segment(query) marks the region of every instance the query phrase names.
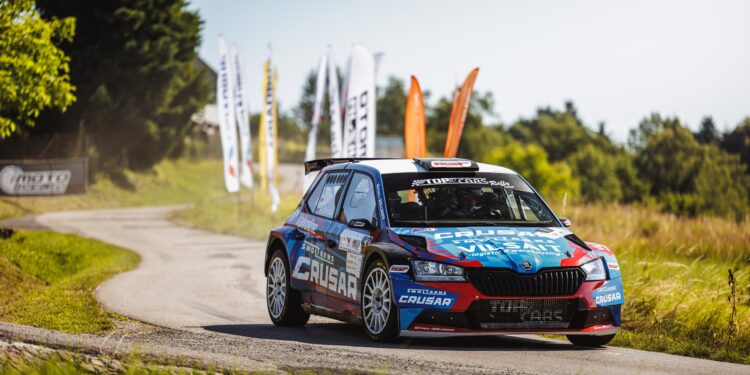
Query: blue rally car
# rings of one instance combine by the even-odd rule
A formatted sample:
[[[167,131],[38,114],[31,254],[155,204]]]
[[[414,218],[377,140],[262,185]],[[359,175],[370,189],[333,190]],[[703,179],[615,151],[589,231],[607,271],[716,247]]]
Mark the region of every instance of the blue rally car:
[[[267,303],[269,314],[275,325],[304,326],[312,313],[363,326],[368,336],[377,341],[390,341],[402,337],[434,337],[468,335],[498,335],[510,333],[553,333],[566,335],[575,346],[599,346],[607,344],[619,330],[621,308],[624,298],[619,266],[613,252],[604,245],[584,242],[568,229],[569,220],[557,217],[529,183],[513,170],[463,159],[338,159],[318,160],[305,163],[306,173],[319,171],[315,181],[284,225],[271,231],[266,251]]]

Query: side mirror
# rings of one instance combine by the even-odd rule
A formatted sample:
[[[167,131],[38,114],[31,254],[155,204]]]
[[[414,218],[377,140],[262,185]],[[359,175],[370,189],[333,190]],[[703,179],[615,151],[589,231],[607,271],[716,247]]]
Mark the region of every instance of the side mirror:
[[[564,227],[568,227],[572,226],[572,223],[570,219],[561,217],[559,219],[562,224]]]
[[[362,229],[374,229],[374,225],[367,219],[353,219],[349,221],[348,226],[353,228]]]

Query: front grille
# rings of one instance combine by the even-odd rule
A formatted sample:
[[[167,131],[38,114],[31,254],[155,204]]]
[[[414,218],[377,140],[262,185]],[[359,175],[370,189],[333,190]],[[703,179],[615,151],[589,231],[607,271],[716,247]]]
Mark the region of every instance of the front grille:
[[[489,296],[563,296],[575,294],[586,276],[584,272],[578,268],[566,268],[564,269],[553,269],[543,270],[535,274],[528,275],[520,274],[511,270],[484,269],[468,270],[467,277],[482,294]]]
[[[476,301],[472,307],[477,314],[480,329],[562,329],[569,328],[576,306],[576,299],[504,299],[502,300],[490,300]]]

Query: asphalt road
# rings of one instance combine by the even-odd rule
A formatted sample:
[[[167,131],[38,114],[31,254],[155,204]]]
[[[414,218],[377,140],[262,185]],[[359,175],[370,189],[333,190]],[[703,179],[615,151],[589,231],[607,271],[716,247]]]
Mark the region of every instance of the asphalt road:
[[[233,355],[268,358],[276,368],[300,367],[298,361],[305,360],[308,368],[368,369],[399,373],[399,363],[408,364],[408,372],[439,373],[533,373],[638,374],[657,373],[688,374],[750,374],[750,366],[746,366],[621,348],[579,349],[565,342],[533,336],[518,336],[406,341],[399,344],[379,344],[371,342],[358,328],[323,318],[313,318],[306,328],[279,328],[272,325],[266,312],[263,270],[264,242],[181,227],[169,222],[166,217],[170,208],[161,207],[49,213],[37,216],[38,223],[58,231],[73,232],[131,249],[141,254],[143,261],[138,269],[115,276],[97,289],[96,296],[105,307],[120,314],[151,324],[201,335],[206,338],[190,345],[193,350],[211,352],[224,351],[230,359]],[[245,348],[241,355],[232,348]]]

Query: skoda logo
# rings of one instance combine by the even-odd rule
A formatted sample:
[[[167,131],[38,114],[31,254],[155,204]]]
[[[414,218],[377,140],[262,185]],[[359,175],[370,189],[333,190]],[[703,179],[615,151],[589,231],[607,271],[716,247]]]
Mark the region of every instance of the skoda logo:
[[[532,264],[528,261],[522,261],[520,264],[521,268],[523,268],[525,270],[530,270],[532,268]]]

